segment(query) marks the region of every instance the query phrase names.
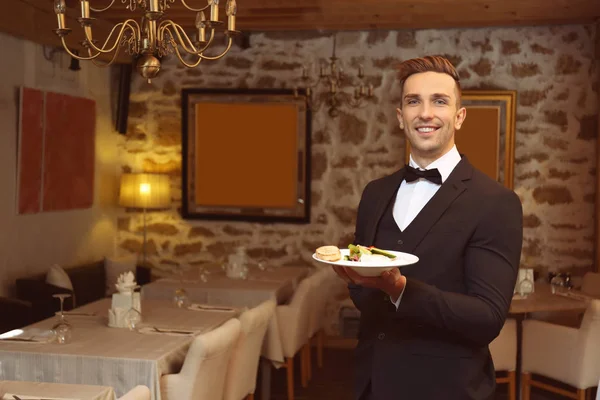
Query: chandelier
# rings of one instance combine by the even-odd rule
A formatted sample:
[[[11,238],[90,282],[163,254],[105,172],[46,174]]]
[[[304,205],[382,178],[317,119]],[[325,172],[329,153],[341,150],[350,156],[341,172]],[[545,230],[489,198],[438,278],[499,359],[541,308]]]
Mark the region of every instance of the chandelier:
[[[358,79],[355,83],[351,78],[344,74],[336,56],[336,36],[334,33],[333,38],[333,49],[328,66],[322,65],[320,67],[318,79],[313,80],[309,75],[307,68],[303,65],[301,79],[302,85],[306,90],[307,101],[310,108],[316,111],[324,104],[328,107],[328,113],[333,119],[339,115],[339,109],[345,105],[355,108],[361,107],[365,104],[365,100],[373,97],[373,84],[366,85],[364,81],[365,76],[363,66],[359,65],[357,75]],[[324,86],[327,91],[315,96],[315,88],[320,85]],[[353,93],[348,93],[343,90],[348,86],[353,86]]]
[[[111,8],[117,0],[111,0],[109,5],[103,8],[92,8],[89,0],[80,0],[81,16],[77,19],[85,34],[85,40],[81,43],[88,55],[78,55],[76,51],[69,49],[65,39],[71,31],[66,25],[65,13],[66,9],[65,0],[54,0],[54,10],[57,16],[58,28],[54,32],[60,37],[63,47],[71,57],[81,60],[90,60],[99,67],[113,64],[122,46],[134,58],[138,72],[150,82],[159,72],[162,58],[174,53],[182,64],[189,68],[196,67],[203,60],[217,60],[224,56],[231,48],[234,36],[240,33],[235,26],[237,7],[235,0],[227,0],[225,8],[228,21],[224,34],[227,38],[226,48],[221,54],[214,56],[203,55],[213,43],[216,28],[223,24],[219,19],[219,0],[209,0],[206,6],[199,8],[190,7],[185,0],[180,1],[186,9],[196,13],[195,25],[197,33],[194,37],[186,33],[181,25],[165,17],[166,11],[175,0],[120,0],[122,4],[128,3],[125,8],[132,12],[139,8],[142,15],[139,23],[133,19],[127,19],[114,25],[101,47],[93,34],[93,23],[95,18],[90,17],[90,12],[101,13]],[[113,55],[109,62],[99,62],[95,59],[104,54]],[[209,20],[205,15],[204,10],[209,11]],[[189,63],[183,58],[193,58]]]

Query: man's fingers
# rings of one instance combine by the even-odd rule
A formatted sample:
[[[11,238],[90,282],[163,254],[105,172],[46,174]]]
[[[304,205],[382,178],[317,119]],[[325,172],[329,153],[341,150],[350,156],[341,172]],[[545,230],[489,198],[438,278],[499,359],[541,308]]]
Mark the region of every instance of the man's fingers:
[[[381,275],[382,278],[388,283],[393,284],[400,278],[401,274],[397,268],[393,268],[393,269],[386,271],[384,271]]]
[[[384,281],[389,284],[395,287],[399,287],[403,288],[406,284],[406,277],[403,276],[397,268],[393,268],[393,269],[388,271],[384,271],[381,276]]]

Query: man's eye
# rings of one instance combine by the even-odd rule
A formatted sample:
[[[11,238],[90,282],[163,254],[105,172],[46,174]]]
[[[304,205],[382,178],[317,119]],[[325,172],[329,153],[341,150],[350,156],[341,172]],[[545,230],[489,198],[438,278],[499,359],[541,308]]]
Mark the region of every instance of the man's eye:
[[[415,99],[411,99],[407,100],[406,104],[417,104],[417,100]]]
[[[445,100],[441,99],[437,99],[433,102],[436,104],[439,104],[444,105],[448,103]]]

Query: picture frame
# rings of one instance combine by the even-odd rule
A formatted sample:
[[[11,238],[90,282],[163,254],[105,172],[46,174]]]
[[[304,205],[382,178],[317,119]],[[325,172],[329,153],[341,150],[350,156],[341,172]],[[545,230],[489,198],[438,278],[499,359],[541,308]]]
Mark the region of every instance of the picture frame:
[[[509,189],[514,189],[514,156],[516,113],[516,91],[494,91],[462,90],[461,105],[467,109],[467,116],[461,128],[455,135],[455,141],[458,151],[466,156],[471,164]],[[407,141],[406,148],[406,159],[408,163],[410,152],[410,146]]]
[[[228,220],[266,222],[308,223],[310,219],[310,153],[311,119],[305,91],[282,89],[195,89],[182,89],[182,217],[188,219]]]

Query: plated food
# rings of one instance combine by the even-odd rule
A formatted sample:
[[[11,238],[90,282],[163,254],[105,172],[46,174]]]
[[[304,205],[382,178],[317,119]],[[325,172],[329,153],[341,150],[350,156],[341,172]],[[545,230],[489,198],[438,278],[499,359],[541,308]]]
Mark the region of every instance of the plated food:
[[[340,250],[337,246],[329,245],[325,245],[327,246],[322,246],[316,249],[315,254],[319,259],[327,261],[337,261],[341,259],[341,254]]]
[[[362,276],[368,276],[372,277],[381,275],[384,271],[416,263],[420,259],[412,254],[396,251],[386,250],[358,245],[350,244],[347,249],[338,249],[337,246],[323,246],[318,248],[313,255],[313,259],[317,261],[334,265],[349,267]],[[340,258],[336,259],[338,250],[340,254]]]

